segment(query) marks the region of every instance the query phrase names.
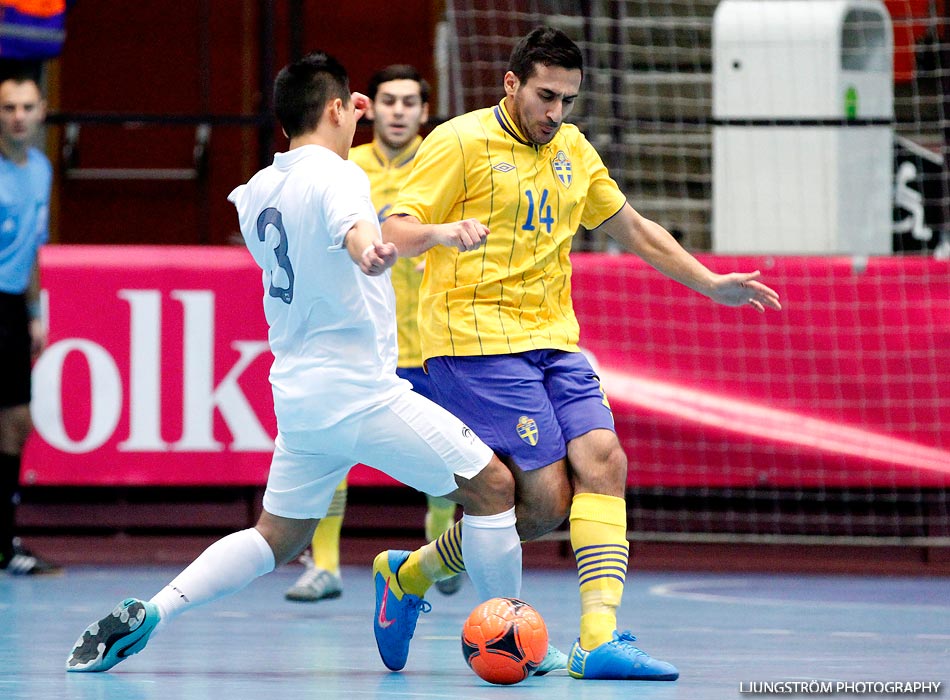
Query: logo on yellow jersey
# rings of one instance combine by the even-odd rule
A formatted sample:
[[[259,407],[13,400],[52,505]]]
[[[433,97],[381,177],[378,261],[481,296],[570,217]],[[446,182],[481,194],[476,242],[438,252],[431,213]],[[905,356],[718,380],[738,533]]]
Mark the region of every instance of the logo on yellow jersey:
[[[569,188],[572,183],[572,165],[570,160],[564,152],[559,150],[552,161],[553,172],[558,179],[564,186]]]
[[[509,172],[515,169],[515,166],[506,162],[502,162],[492,167],[493,169],[500,172],[505,173]]]
[[[520,438],[526,443],[532,446],[536,445],[538,441],[538,428],[536,423],[533,419],[526,416],[521,416],[516,427],[517,432]]]

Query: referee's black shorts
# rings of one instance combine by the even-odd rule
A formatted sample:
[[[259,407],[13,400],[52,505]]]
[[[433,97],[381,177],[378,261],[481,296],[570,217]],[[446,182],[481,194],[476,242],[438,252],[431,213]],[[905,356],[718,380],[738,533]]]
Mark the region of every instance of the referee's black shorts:
[[[25,295],[0,292],[0,409],[29,404],[31,397],[31,341]]]

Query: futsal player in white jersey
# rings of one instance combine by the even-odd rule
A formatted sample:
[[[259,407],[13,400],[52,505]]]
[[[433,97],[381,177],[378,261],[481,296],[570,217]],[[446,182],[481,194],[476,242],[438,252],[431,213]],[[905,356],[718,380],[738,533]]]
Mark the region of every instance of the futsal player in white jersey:
[[[329,55],[317,51],[282,69],[275,83],[275,111],[290,142],[289,150],[229,195],[237,210],[245,242],[262,271],[264,307],[274,361],[270,374],[278,432],[260,519],[255,526],[220,539],[149,601],[129,597],[82,633],[67,660],[66,671],[104,671],[143,649],[151,634],[185,611],[235,592],[297,555],[309,542],[317,521],[325,514],[336,487],[355,462],[368,464],[419,490],[451,498],[463,506],[464,558],[472,582],[495,591],[516,593],[520,589],[521,551],[514,516],[514,483],[509,471],[483,442],[451,414],[411,391],[411,385],[395,375],[397,356],[394,296],[387,270],[397,259],[396,247],[382,241],[366,175],[347,158],[357,122],[368,103],[366,96],[350,93],[345,69]],[[402,593],[394,581],[389,614],[383,606],[380,622],[397,629],[414,624],[424,600]],[[436,577],[450,574],[444,558],[459,555],[431,542],[423,565]]]

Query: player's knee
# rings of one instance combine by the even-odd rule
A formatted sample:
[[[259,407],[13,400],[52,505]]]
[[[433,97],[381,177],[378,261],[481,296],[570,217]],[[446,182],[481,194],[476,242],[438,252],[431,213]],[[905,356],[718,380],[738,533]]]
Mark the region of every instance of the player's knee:
[[[618,440],[614,439],[600,444],[594,452],[588,454],[588,458],[579,463],[572,464],[575,489],[579,491],[619,496],[624,494],[627,481],[628,467],[628,459]]]
[[[475,515],[497,514],[515,506],[515,485],[514,478],[510,471],[494,454],[491,460],[481,472],[472,479],[461,483],[458,492],[462,506],[466,512]]]
[[[520,537],[524,540],[534,540],[556,529],[567,519],[570,509],[570,491],[550,493],[543,501],[535,500],[519,502],[516,509],[518,530]]]
[[[276,567],[287,563],[293,559],[310,544],[314,530],[318,520],[312,519],[301,520],[277,517],[264,510],[255,526],[267,542],[273,551]]]
[[[517,492],[517,502],[516,509],[519,533],[524,540],[535,539],[557,528],[568,517],[573,493],[573,488],[566,461],[560,460],[544,467],[522,472]]]
[[[607,454],[604,460],[608,474],[612,477],[619,479],[625,484],[628,472],[628,460],[624,451],[619,442],[615,442],[609,449]]]

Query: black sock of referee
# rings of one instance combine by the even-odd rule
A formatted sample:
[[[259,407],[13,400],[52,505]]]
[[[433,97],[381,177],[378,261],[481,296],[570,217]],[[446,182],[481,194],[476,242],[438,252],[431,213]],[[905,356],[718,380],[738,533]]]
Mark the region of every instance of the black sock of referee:
[[[19,482],[21,459],[20,455],[0,454],[0,558],[0,566],[5,567],[13,555],[13,541],[15,534],[15,512],[19,499]]]

